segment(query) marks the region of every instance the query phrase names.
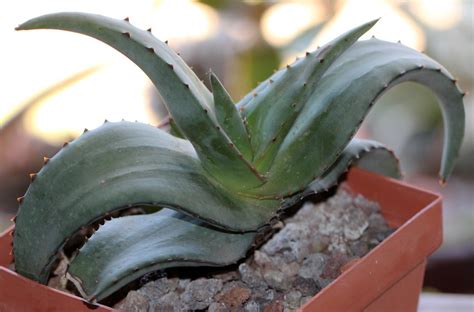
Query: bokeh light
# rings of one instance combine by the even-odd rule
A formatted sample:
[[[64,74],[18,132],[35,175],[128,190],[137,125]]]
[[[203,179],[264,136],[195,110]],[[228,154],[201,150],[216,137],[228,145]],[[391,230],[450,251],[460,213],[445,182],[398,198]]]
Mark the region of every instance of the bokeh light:
[[[262,17],[261,24],[262,33],[265,39],[272,45],[280,46],[289,42],[300,33],[312,25],[322,21],[326,13],[319,1],[285,1],[274,5],[267,9]]]
[[[115,50],[93,39],[76,34],[50,30],[42,30],[15,32],[14,27],[27,19],[44,14],[63,11],[75,11],[96,13],[122,19],[128,16],[134,25],[143,29],[153,27],[153,34],[163,40],[170,40],[173,47],[199,40],[205,40],[215,32],[218,22],[218,14],[210,7],[192,0],[154,1],[149,0],[133,3],[126,1],[64,1],[52,0],[39,2],[22,0],[0,5],[0,34],[8,44],[4,45],[0,62],[4,81],[8,81],[9,87],[2,90],[2,104],[0,108],[0,125],[10,119],[30,97],[86,68],[105,64],[104,68],[86,79],[48,99],[46,103],[41,103],[26,116],[25,123],[28,130],[51,143],[57,143],[80,134],[85,127],[92,129],[100,125],[104,119],[113,120],[117,119],[136,120],[147,123],[157,123],[156,118],[150,112],[150,81],[136,66]]]
[[[190,0],[161,0],[154,10],[152,26],[154,35],[163,40],[170,40],[178,44],[184,43],[189,44],[195,41],[199,41],[207,39],[216,33],[219,20],[218,14],[214,9],[207,5]]]
[[[442,30],[448,29],[453,27],[459,23],[463,15],[462,9],[461,0],[445,0],[441,1],[423,0],[414,0],[409,2],[409,6],[422,21],[431,28]]]
[[[313,48],[328,42],[328,41],[351,28],[373,19],[380,18],[377,24],[361,38],[366,40],[372,36],[385,40],[395,42],[400,40],[405,45],[418,50],[423,50],[425,46],[425,39],[422,29],[402,11],[390,2],[385,0],[349,0],[338,2],[339,8],[336,15],[320,33],[313,44]]]

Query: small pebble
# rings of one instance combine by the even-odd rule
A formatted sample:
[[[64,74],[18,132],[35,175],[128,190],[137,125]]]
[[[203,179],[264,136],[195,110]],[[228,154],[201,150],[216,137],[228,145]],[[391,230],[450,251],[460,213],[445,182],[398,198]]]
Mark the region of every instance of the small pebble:
[[[166,294],[161,297],[156,298],[151,305],[152,309],[149,309],[153,311],[174,312],[176,312],[185,310],[189,307],[183,302],[180,303],[179,296],[180,295],[175,292],[171,292]]]
[[[215,302],[210,305],[209,304],[208,312],[224,312],[229,311],[229,308],[223,303],[222,303]]]
[[[195,309],[203,309],[208,307],[213,301],[213,296],[217,294],[221,290],[223,286],[222,280],[216,279],[212,279],[200,278],[190,282],[186,287],[184,291],[180,296],[181,300],[191,307]]]
[[[251,293],[250,289],[243,286],[238,283],[228,284],[224,290],[216,296],[216,300],[221,303],[226,304],[224,305],[233,310],[242,307],[245,302],[250,298]]]
[[[250,301],[245,305],[244,310],[247,312],[260,312],[261,310],[260,306],[257,302],[253,301]]]
[[[120,303],[117,309],[129,312],[135,312],[148,311],[149,307],[149,301],[147,297],[139,292],[140,291],[130,291],[127,295],[124,301]]]
[[[266,285],[259,271],[256,271],[246,263],[242,263],[239,267],[239,273],[242,281],[249,286],[252,287],[256,288],[261,287],[265,287]]]
[[[311,279],[315,280],[315,281],[319,279],[325,268],[326,263],[329,257],[326,255],[321,253],[317,253],[311,255],[304,260],[298,272],[298,275],[306,279]]]
[[[296,290],[291,290],[291,291],[284,295],[285,308],[286,307],[290,309],[297,309],[300,305],[300,300],[302,296],[301,292],[300,292]]]

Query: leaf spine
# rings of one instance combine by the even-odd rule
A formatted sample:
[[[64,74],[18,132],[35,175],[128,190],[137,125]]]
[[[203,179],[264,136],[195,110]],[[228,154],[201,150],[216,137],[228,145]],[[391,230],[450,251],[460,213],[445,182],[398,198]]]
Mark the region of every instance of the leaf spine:
[[[37,175],[36,173],[30,173],[29,175],[31,183],[32,182],[36,179]]]

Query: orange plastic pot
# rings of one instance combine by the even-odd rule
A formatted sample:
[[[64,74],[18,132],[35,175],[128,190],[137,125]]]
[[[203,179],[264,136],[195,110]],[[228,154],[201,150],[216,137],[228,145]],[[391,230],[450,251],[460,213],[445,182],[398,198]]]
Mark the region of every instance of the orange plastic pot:
[[[440,196],[408,185],[398,181],[380,176],[358,169],[351,169],[346,180],[351,190],[379,203],[383,214],[390,226],[397,227],[396,231],[361,259],[346,265],[342,274],[301,308],[301,312],[323,311],[416,311],[427,257],[439,247],[442,241],[442,206]],[[0,311],[88,311],[93,309],[97,311],[113,311],[113,309],[103,306],[91,306],[82,299],[39,284],[23,277],[8,269],[12,260],[11,249],[12,237],[10,228],[0,236]]]

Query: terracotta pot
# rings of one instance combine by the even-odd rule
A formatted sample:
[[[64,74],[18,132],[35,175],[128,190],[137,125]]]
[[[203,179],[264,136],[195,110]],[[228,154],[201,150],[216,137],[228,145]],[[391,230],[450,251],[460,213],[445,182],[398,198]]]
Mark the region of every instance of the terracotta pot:
[[[358,169],[351,169],[346,180],[353,191],[379,203],[383,214],[390,226],[398,228],[394,233],[358,261],[354,261],[345,266],[342,274],[301,308],[302,312],[317,311],[416,311],[427,257],[439,247],[442,241],[442,208],[440,196],[416,188],[395,180],[383,177]],[[12,261],[11,250],[11,228],[0,236],[0,311],[83,311],[113,311],[107,306],[91,306],[82,299],[36,283],[17,274],[7,268]]]

